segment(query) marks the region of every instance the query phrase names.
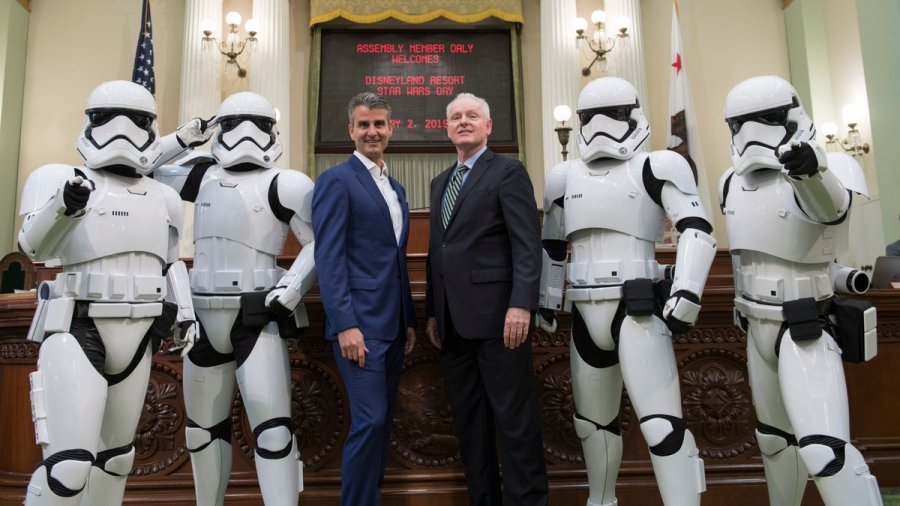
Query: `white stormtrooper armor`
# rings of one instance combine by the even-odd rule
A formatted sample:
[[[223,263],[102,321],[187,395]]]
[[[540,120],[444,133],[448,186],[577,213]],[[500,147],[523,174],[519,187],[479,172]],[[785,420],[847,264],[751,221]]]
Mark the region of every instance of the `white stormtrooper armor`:
[[[311,216],[312,180],[300,172],[273,168],[282,151],[275,126],[275,110],[265,98],[252,93],[238,93],[223,101],[215,121],[220,129],[212,147],[213,160],[193,159],[191,167],[161,167],[155,177],[179,190],[184,200],[195,202],[195,257],[190,276],[196,311],[201,324],[201,336],[184,361],[184,379],[188,426],[185,440],[191,455],[198,505],[222,505],[231,467],[231,396],[236,378],[256,441],[255,464],[265,505],[296,505],[302,486],[302,463],[291,429],[291,379],[286,342],[279,335],[288,319],[275,320],[278,313],[295,316],[289,326],[306,326],[305,311],[299,300],[315,281]],[[277,256],[281,255],[289,228],[304,247],[288,272],[276,265]]]
[[[725,114],[732,133],[733,166],[720,180],[719,199],[726,220],[736,283],[735,321],[748,335],[748,365],[753,401],[759,423],[756,434],[763,458],[771,505],[800,506],[808,474],[812,476],[826,505],[882,505],[875,477],[870,474],[861,453],[850,444],[848,400],[841,360],[866,361],[875,355],[875,309],[859,302],[848,305],[834,293],[863,293],[869,286],[866,275],[833,262],[848,247],[848,217],[853,192],[867,193],[862,169],[848,154],[826,153],[812,140],[816,132],[790,83],[775,76],[760,76],[741,82],[726,97]],[[843,316],[850,310],[855,325],[846,325]]]
[[[699,505],[705,482],[703,464],[693,438],[682,417],[679,381],[668,325],[683,332],[698,319],[700,299],[716,249],[690,166],[685,159],[673,151],[635,152],[650,133],[633,86],[623,79],[608,77],[591,81],[580,94],[577,111],[582,124],[576,135],[582,158],[555,166],[548,176],[545,192],[543,237],[545,256],[540,305],[543,322],[554,317],[547,311],[560,309],[564,275],[570,283],[565,298],[573,313],[571,348],[572,387],[576,408],[574,427],[582,442],[589,479],[589,506],[609,506],[617,504],[614,487],[622,457],[622,441],[618,420],[623,381],[637,414],[665,505]],[[662,239],[667,215],[680,232],[675,269],[655,262],[655,243]],[[566,244],[572,251],[566,267]]]
[[[127,81],[101,83],[88,98],[85,125],[77,143],[86,165],[81,168],[58,164],[40,167],[30,175],[23,189],[21,210],[24,220],[19,236],[19,248],[31,257],[63,268],[43,293],[30,334],[41,343],[37,372],[30,374],[32,409],[37,443],[42,446],[43,461],[32,476],[24,504],[30,505],[121,504],[135,454],[132,442],[143,407],[153,351],[177,320],[191,328],[194,319],[186,270],[176,255],[182,216],[180,198],[172,189],[140,175],[160,157],[154,99],[145,88]]]

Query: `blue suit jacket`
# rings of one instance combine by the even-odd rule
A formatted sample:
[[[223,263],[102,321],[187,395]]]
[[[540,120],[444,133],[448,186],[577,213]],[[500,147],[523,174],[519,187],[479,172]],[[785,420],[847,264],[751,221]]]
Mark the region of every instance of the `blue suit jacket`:
[[[315,261],[322,302],[326,314],[325,339],[336,340],[338,332],[358,326],[366,339],[393,340],[415,324],[406,260],[406,249],[409,226],[409,211],[404,188],[391,177],[390,182],[400,201],[403,213],[403,228],[398,245],[387,205],[370,173],[356,156],[351,155],[347,162],[329,169],[317,177],[313,196],[312,215],[315,241]]]

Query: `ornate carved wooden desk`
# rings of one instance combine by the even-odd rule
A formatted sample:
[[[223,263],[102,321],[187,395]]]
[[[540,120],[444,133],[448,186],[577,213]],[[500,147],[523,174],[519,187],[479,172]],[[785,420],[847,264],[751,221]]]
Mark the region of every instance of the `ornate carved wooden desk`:
[[[731,313],[733,293],[728,254],[720,251],[711,273],[698,326],[686,334],[673,337],[680,372],[684,414],[705,460],[708,488],[703,504],[758,505],[767,503],[762,466],[752,433],[756,422],[751,403],[746,370],[745,337],[733,327]],[[415,213],[409,263],[419,321],[419,337],[414,352],[406,360],[392,436],[392,451],[384,486],[384,505],[466,505],[465,490],[449,407],[437,361],[437,352],[424,338],[424,249],[427,244],[427,214]],[[306,469],[301,504],[330,506],[339,504],[341,447],[350,421],[346,396],[328,344],[322,340],[323,314],[316,287],[305,299],[312,324],[303,337],[289,342],[293,382],[293,421]],[[184,446],[185,419],[180,356],[156,353],[144,411],[135,439],[137,457],[125,501],[130,504],[194,504],[189,456]],[[851,410],[851,432],[882,486],[900,486],[900,409],[895,408],[900,372],[900,292],[877,291],[865,297],[878,306],[880,355],[870,364],[846,366]],[[21,504],[28,479],[41,455],[34,443],[28,396],[28,373],[35,369],[38,346],[24,339],[35,305],[31,293],[0,296],[0,504]],[[539,331],[535,339],[534,378],[540,405],[553,505],[583,505],[588,494],[580,444],[572,428],[573,403],[570,389],[568,331],[571,319],[562,313],[560,330],[552,336]],[[645,445],[625,394],[621,419],[625,451],[617,489],[621,506],[661,505]],[[234,463],[227,504],[262,504],[253,466],[252,433],[242,409],[242,397],[235,391],[232,408]],[[822,504],[811,483],[804,504]],[[50,278],[53,272],[38,269],[37,280]],[[672,252],[660,252],[660,260],[672,262]]]

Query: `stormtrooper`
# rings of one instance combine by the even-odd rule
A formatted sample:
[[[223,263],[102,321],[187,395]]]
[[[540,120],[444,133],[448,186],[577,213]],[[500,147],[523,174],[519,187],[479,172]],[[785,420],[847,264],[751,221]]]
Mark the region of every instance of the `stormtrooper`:
[[[835,257],[847,250],[849,213],[853,192],[866,194],[865,178],[859,165],[845,154],[825,153],[814,141],[816,130],[790,83],[774,75],[747,79],[733,88],[726,97],[725,118],[732,134],[731,153],[733,165],[720,179],[719,200],[726,220],[735,278],[735,323],[747,334],[749,379],[758,422],[756,436],[763,460],[771,505],[800,505],[808,474],[812,476],[826,505],[882,505],[875,477],[870,474],[861,453],[850,444],[848,399],[841,360],[863,362],[875,355],[875,310],[868,303],[843,299],[834,293],[861,293],[869,286],[866,274],[835,264]]]
[[[299,300],[315,281],[311,216],[312,180],[300,172],[274,168],[283,151],[276,127],[276,111],[267,99],[254,93],[240,92],[225,99],[211,124],[217,128],[209,161],[195,157],[191,166],[166,166],[157,171],[156,178],[174,187],[184,200],[195,203],[194,240],[196,257],[189,278],[201,333],[184,362],[184,385],[187,416],[186,445],[190,449],[198,505],[222,505],[231,468],[231,422],[232,394],[236,378],[255,438],[255,464],[265,505],[296,505],[302,486],[302,463],[291,425],[291,376],[286,341],[281,338],[305,323],[305,312]],[[282,253],[289,228],[304,247],[288,271],[277,266],[277,256]]]
[[[545,189],[543,241],[544,255],[540,301],[541,326],[551,332],[555,330],[555,310],[562,309],[564,279],[570,283],[564,298],[572,313],[571,360],[572,387],[575,404],[574,428],[582,443],[589,482],[588,506],[616,506],[615,484],[622,457],[622,438],[618,418],[623,381],[640,422],[640,428],[648,445],[661,496],[665,505],[698,505],[705,486],[703,464],[693,438],[682,417],[679,381],[671,339],[672,332],[685,332],[698,318],[701,294],[717,247],[699,198],[695,180],[688,162],[674,151],[637,152],[650,133],[634,87],[622,78],[606,77],[589,82],[579,95],[577,110],[581,125],[576,137],[582,159],[559,163],[548,175]],[[654,260],[656,242],[662,240],[667,215],[679,232],[675,270]],[[571,258],[566,266],[566,245],[571,245]]]
[[[135,454],[132,443],[143,408],[151,368],[151,356],[177,320],[182,330],[176,340],[189,345],[195,330],[187,270],[176,253],[183,215],[180,199],[175,191],[145,176],[162,160],[186,148],[189,130],[198,124],[185,125],[182,134],[159,137],[154,97],[140,85],[120,80],[100,84],[88,96],[84,125],[75,146],[84,160],[84,166],[53,164],[40,167],[29,176],[23,189],[20,213],[25,219],[18,237],[19,248],[30,257],[63,268],[53,281],[43,284],[29,337],[41,342],[37,370],[30,375],[32,412],[37,443],[42,447],[43,460],[31,477],[24,504],[28,505],[121,504]]]

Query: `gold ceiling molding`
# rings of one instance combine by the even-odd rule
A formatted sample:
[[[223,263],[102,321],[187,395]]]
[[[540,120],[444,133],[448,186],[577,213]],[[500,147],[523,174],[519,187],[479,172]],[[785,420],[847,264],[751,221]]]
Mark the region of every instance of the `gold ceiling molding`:
[[[30,12],[30,0],[17,0],[26,10]]]
[[[394,0],[390,2],[373,2],[369,0],[310,0],[311,16],[310,27],[336,19],[341,18],[357,23],[369,24],[390,19],[394,19],[413,24],[425,23],[441,17],[460,23],[476,23],[491,16],[511,23],[523,23],[521,0],[492,0],[488,2],[481,0],[433,0],[425,2],[421,0]]]

